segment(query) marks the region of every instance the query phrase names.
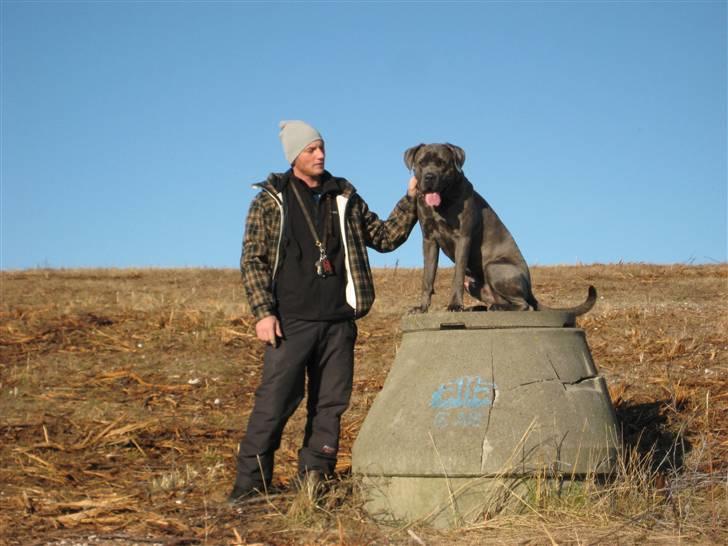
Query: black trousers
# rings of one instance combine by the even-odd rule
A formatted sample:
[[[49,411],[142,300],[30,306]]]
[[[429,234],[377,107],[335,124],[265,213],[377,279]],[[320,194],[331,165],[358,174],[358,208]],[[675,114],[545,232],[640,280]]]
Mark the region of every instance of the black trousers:
[[[307,375],[308,379],[307,417],[303,445],[299,452],[298,471],[319,470],[326,474],[334,473],[339,444],[340,418],[349,405],[352,388],[354,347],[357,331],[354,321],[318,322],[299,320],[281,320],[283,338],[277,347],[267,346],[264,356],[262,380],[256,392],[254,407],[248,421],[246,433],[239,447],[236,484],[243,487],[261,487],[271,483],[274,461],[274,452],[278,449],[285,425],[304,397]]]

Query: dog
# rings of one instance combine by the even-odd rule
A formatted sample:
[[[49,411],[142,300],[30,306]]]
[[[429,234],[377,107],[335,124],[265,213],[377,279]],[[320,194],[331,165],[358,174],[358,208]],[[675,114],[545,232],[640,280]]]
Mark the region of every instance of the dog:
[[[440,249],[455,263],[455,269],[448,311],[463,311],[464,290],[484,304],[489,311],[504,310],[558,310],[580,315],[590,311],[597,299],[596,289],[589,285],[587,298],[582,304],[566,309],[551,309],[540,304],[533,294],[529,268],[511,234],[484,198],[476,192],[462,170],[465,159],[464,149],[446,142],[445,144],[420,144],[404,151],[404,163],[417,179],[417,213],[423,236],[424,269],[421,304],[410,311],[417,313],[427,312],[431,303]]]

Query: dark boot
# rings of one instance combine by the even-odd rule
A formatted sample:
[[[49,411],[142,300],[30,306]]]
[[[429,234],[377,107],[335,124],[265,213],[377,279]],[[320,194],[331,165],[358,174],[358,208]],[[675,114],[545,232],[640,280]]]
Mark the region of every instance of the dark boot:
[[[240,483],[236,481],[232,490],[227,499],[227,504],[233,505],[248,498],[259,495],[263,492],[256,487],[250,484]]]
[[[248,457],[238,456],[237,467],[237,474],[234,486],[228,498],[228,503],[232,504],[253,496],[267,493],[271,486],[273,466],[274,459],[273,454],[265,454],[254,457]]]
[[[327,475],[319,470],[310,470],[303,473],[299,473],[292,481],[291,485],[293,490],[297,493],[304,492],[307,497],[315,500],[321,498],[327,491],[331,485],[330,481],[332,477]]]

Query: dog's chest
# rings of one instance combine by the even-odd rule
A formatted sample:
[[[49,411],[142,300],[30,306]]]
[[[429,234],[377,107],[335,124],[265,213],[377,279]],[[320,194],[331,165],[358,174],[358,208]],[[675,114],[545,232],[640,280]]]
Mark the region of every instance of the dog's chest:
[[[442,214],[436,209],[427,205],[418,205],[418,215],[424,238],[437,240],[441,245],[446,242],[458,236],[460,229],[460,220],[458,215],[452,215]]]

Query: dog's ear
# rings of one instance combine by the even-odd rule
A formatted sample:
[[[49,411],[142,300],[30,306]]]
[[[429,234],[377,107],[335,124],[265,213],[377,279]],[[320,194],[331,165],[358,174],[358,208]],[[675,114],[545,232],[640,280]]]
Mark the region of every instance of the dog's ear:
[[[463,149],[458,146],[448,143],[445,144],[452,153],[455,164],[458,171],[462,172],[462,167],[464,163],[465,159],[465,153]]]
[[[415,159],[417,153],[424,144],[422,143],[417,145],[406,150],[404,154],[404,162],[407,167],[410,171],[414,169]]]

